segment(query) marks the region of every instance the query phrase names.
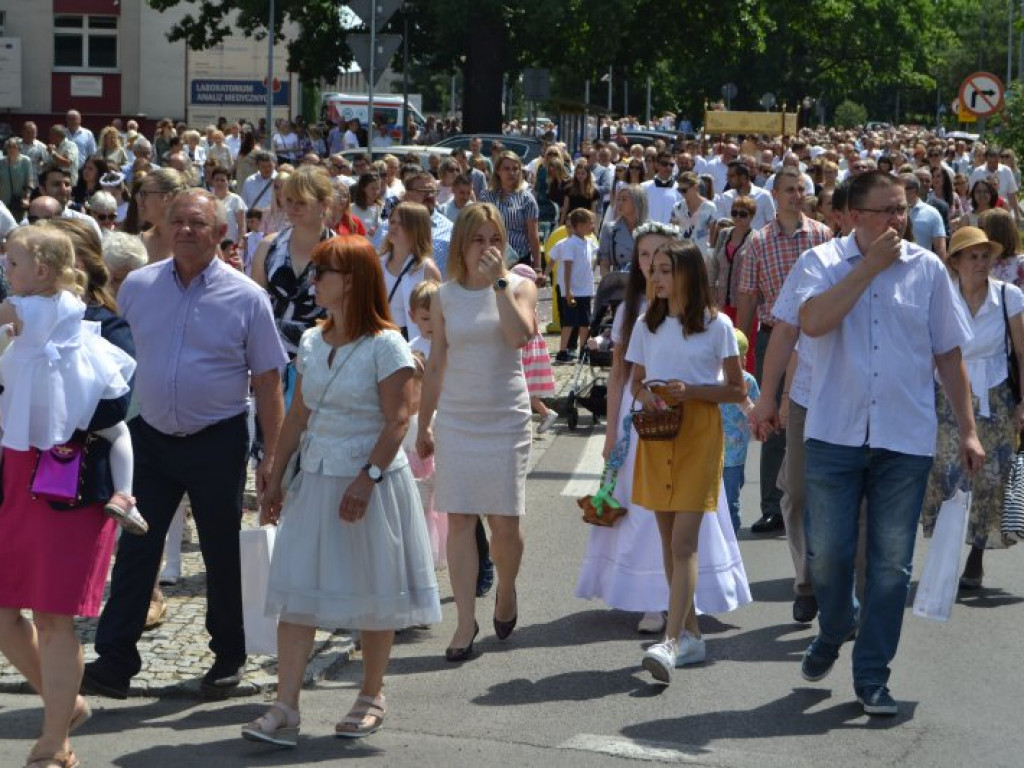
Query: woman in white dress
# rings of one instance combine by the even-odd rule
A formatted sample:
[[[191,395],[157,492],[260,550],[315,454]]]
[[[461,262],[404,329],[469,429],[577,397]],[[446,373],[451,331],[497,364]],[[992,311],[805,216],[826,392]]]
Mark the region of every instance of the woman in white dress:
[[[338,737],[359,738],[380,728],[385,714],[383,679],[396,629],[441,621],[440,605],[427,530],[416,486],[401,445],[410,417],[414,364],[410,350],[390,320],[378,257],[371,244],[361,236],[336,237],[317,246],[312,255],[317,303],[328,311],[328,320],[304,333],[299,347],[296,392],[280,433],[273,472],[261,502],[261,524],[280,523],[269,575],[267,611],[278,613],[278,698],[263,716],[242,728],[243,738],[295,747],[299,726],[299,693],[317,627],[347,627],[360,629],[364,674],[356,704],[334,728]],[[299,450],[298,474],[285,489],[289,458]]]
[[[536,334],[536,285],[506,271],[504,260],[507,238],[501,214],[490,204],[480,203],[464,209],[457,219],[451,239],[449,270],[451,280],[442,286],[436,308],[431,308],[433,340],[422,388],[417,447],[421,459],[434,454],[436,441],[435,507],[448,511],[448,565],[459,622],[445,655],[448,661],[461,662],[471,658],[474,639],[479,631],[475,616],[476,584],[479,562],[475,533],[478,515],[485,514],[492,534],[491,553],[499,576],[493,622],[497,638],[506,640],[516,625],[518,610],[515,583],[524,549],[519,519],[525,512],[525,479],[531,439],[529,397],[520,352]]]
[[[415,286],[426,280],[442,281],[441,273],[431,257],[433,251],[429,210],[421,204],[410,202],[400,202],[393,210],[388,220],[388,230],[381,247],[381,261],[392,319],[398,326],[404,337],[408,339],[410,297]]]
[[[575,593],[578,598],[603,600],[610,608],[643,614],[637,628],[641,634],[659,634],[664,630],[669,591],[662,559],[662,545],[654,516],[631,500],[632,481],[638,436],[630,423],[627,448],[618,474],[614,496],[619,503],[630,510],[614,527],[591,527]],[[654,253],[659,247],[678,240],[678,228],[649,221],[634,229],[635,246],[625,298],[616,311],[612,329],[613,363],[608,385],[608,413],[604,455],[607,460],[617,446],[624,442],[623,420],[630,408],[633,399],[628,389],[631,367],[625,357],[633,327],[646,308],[647,279]],[[752,601],[738,545],[730,522],[723,488],[720,492],[717,515],[706,515],[701,525],[698,558],[699,577],[695,603],[697,612],[712,614],[728,612]]]

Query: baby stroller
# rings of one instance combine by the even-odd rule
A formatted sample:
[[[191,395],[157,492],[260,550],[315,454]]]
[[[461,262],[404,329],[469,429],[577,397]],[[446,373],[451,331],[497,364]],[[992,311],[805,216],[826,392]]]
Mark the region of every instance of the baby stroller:
[[[611,331],[615,312],[624,297],[629,275],[625,272],[612,272],[600,280],[595,298],[588,342],[581,352],[572,377],[566,399],[565,414],[568,426],[572,431],[579,425],[579,405],[591,413],[595,426],[607,413],[607,374],[612,364],[612,348]],[[589,369],[589,382],[584,384],[584,371]]]

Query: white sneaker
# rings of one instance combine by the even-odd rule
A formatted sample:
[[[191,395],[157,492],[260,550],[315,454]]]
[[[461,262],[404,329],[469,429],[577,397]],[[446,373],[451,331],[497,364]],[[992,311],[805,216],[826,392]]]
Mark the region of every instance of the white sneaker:
[[[549,410],[548,415],[542,419],[537,429],[538,434],[544,434],[554,425],[558,418],[558,414],[553,410]]]
[[[706,645],[703,636],[697,637],[684,630],[679,640],[677,654],[675,658],[675,667],[677,668],[702,663],[706,660]]]
[[[652,634],[656,635],[664,632],[666,620],[665,614],[661,612],[649,612],[644,613],[638,624],[637,631],[640,634]]]
[[[674,666],[677,652],[677,644],[675,640],[667,639],[662,642],[653,645],[647,650],[642,659],[642,667],[647,671],[658,681],[665,684],[670,682],[672,670]]]

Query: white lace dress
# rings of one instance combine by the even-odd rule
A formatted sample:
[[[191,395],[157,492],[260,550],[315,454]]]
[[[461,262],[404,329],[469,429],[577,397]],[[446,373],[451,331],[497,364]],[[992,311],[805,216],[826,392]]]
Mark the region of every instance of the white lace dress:
[[[400,449],[374,489],[365,516],[357,522],[345,522],[338,515],[343,493],[365,465],[385,423],[376,385],[400,369],[413,367],[413,358],[402,336],[391,330],[339,347],[330,366],[327,361],[332,348],[322,339],[320,328],[312,328],[302,336],[296,360],[306,404],[314,410],[309,422],[310,439],[303,439],[299,474],[288,488],[271,563],[266,611],[292,623],[330,628],[341,627],[369,630],[395,629],[440,622],[441,610],[430,545],[419,495],[405,453]]]

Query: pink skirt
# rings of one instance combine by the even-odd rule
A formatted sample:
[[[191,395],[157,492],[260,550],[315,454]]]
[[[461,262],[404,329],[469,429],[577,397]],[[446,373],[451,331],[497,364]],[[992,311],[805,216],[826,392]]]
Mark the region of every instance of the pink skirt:
[[[39,453],[35,450],[19,451],[4,449],[2,473],[3,501],[0,505],[0,606],[62,615],[94,617],[99,613],[116,536],[117,524],[105,515],[101,503],[70,511],[55,511],[44,501],[34,499],[28,490]]]
[[[556,392],[554,377],[547,343],[542,335],[538,333],[522,350],[522,360],[530,398],[552,395]]]

